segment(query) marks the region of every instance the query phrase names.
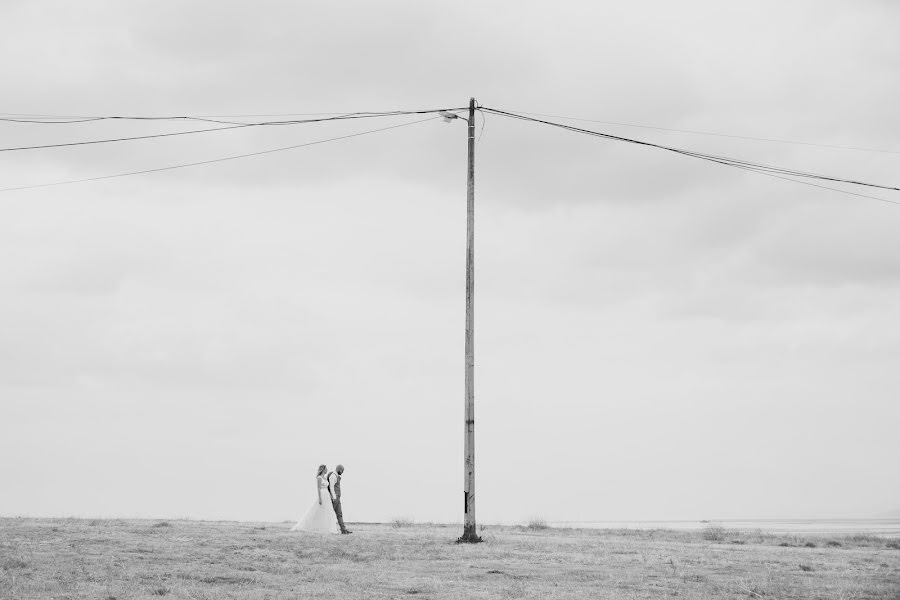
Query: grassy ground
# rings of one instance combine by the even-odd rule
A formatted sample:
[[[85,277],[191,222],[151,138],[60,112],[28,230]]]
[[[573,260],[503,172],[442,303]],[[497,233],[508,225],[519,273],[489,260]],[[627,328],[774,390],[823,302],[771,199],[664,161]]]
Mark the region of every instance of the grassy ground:
[[[900,541],[869,536],[813,537],[778,536],[711,529],[699,532],[587,530],[488,526],[481,532],[486,544],[454,545],[462,527],[412,524],[354,525],[350,536],[316,536],[289,532],[289,524],[179,521],[0,519],[0,599],[177,599],[412,598],[704,598],[779,599],[783,598],[900,599]]]

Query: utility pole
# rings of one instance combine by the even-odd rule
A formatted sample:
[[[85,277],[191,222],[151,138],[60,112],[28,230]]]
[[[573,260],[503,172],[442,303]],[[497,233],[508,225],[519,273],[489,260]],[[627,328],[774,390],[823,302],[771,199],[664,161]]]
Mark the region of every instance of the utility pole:
[[[465,410],[464,433],[465,446],[464,471],[464,534],[456,541],[466,543],[475,543],[483,541],[476,533],[475,506],[474,416],[474,158],[475,136],[475,100],[473,96],[469,103],[468,126],[467,212],[466,279],[465,355]]]

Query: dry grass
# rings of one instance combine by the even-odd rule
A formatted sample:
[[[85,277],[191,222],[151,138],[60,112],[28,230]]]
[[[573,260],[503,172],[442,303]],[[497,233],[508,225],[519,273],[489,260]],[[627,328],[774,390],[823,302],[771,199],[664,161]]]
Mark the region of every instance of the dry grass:
[[[353,523],[354,535],[307,535],[289,532],[289,524],[171,521],[165,527],[154,521],[107,521],[0,519],[0,598],[21,600],[53,598],[118,600],[135,598],[201,600],[225,599],[280,600],[291,598],[423,598],[446,599],[479,598],[625,598],[783,599],[796,598],[900,599],[900,550],[888,546],[896,541],[872,536],[813,538],[733,531],[709,541],[707,532],[554,529],[490,526],[483,534],[485,544],[454,544],[462,526],[405,524],[401,527]],[[815,549],[804,545],[815,540]]]
[[[531,517],[525,525],[525,528],[532,531],[538,531],[547,529],[549,526],[546,520],[540,517]]]
[[[412,526],[414,524],[414,520],[411,518],[403,516],[396,516],[390,522],[391,526],[395,528],[408,527]]]

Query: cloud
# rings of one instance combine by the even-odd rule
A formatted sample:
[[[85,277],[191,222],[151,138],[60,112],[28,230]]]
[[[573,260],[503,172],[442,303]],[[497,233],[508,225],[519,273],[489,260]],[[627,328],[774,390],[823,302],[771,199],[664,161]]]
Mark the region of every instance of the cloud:
[[[386,519],[406,512],[421,520],[458,519],[463,315],[466,133],[462,124],[436,121],[332,143],[190,169],[0,195],[0,457],[0,473],[15,491],[0,501],[0,513],[189,515],[213,518],[291,518],[307,486],[308,466],[340,459],[354,476],[354,519]],[[480,512],[487,520],[514,520],[542,511],[549,518],[645,518],[860,513],[897,502],[897,483],[880,477],[900,449],[888,428],[896,419],[897,308],[895,212],[891,206],[636,147],[488,115],[478,122],[476,161],[476,297]],[[599,3],[469,2],[442,8],[419,2],[347,2],[333,4],[111,3],[4,4],[0,10],[0,51],[26,59],[3,62],[4,110],[21,113],[150,115],[307,113],[463,106],[473,94],[485,106],[624,123],[894,150],[897,49],[887,28],[895,7],[884,3],[850,7],[840,3]],[[239,154],[344,135],[403,119],[246,130],[34,152],[2,153],[1,187],[89,177]],[[750,160],[886,183],[894,181],[896,156],[574,121],[590,129]],[[0,124],[6,147],[181,130],[187,123],[112,122],[75,125]],[[548,474],[570,483],[578,500],[562,510]],[[412,472],[420,494],[406,494],[401,483]],[[677,491],[676,500],[659,503],[660,488]]]

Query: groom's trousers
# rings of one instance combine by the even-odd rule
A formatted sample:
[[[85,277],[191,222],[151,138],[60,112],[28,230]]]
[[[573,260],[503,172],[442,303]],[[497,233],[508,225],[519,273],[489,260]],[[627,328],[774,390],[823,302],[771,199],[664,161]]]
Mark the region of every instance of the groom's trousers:
[[[333,499],[332,503],[334,511],[335,512],[340,529],[343,532],[347,531],[343,518],[342,511],[341,501],[339,497]]]

